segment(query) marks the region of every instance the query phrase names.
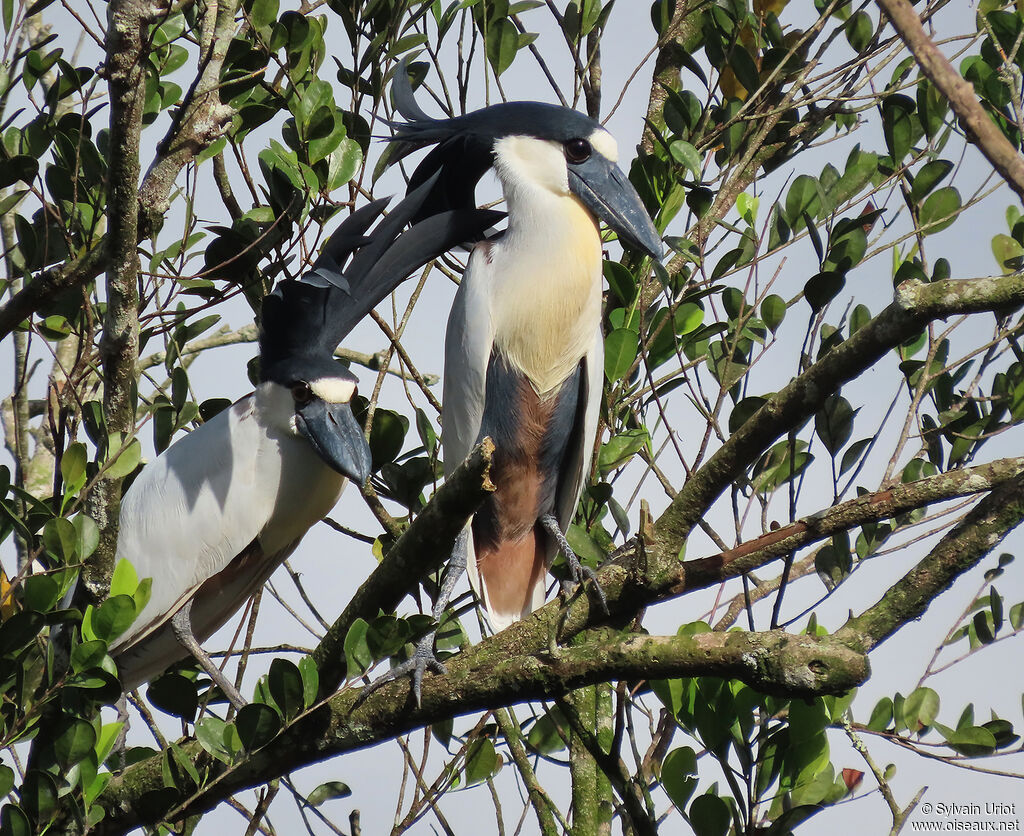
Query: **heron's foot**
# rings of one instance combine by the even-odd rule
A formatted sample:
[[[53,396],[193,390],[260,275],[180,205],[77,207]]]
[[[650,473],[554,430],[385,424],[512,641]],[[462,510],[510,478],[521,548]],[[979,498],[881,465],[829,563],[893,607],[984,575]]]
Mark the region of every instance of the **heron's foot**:
[[[567,596],[572,594],[575,585],[583,585],[587,580],[591,581],[593,590],[598,603],[605,616],[609,614],[607,598],[599,582],[595,571],[589,567],[582,564],[569,544],[557,521],[552,514],[542,516],[539,520],[544,528],[555,540],[567,563],[572,578],[572,582],[563,582],[562,589]]]
[[[364,688],[353,705],[353,710],[363,703],[370,695],[389,683],[405,677],[411,677],[413,694],[418,708],[421,704],[421,688],[424,675],[428,670],[438,674],[447,674],[447,669],[443,663],[438,660],[434,652],[435,630],[424,636],[417,644],[413,656],[373,681]]]

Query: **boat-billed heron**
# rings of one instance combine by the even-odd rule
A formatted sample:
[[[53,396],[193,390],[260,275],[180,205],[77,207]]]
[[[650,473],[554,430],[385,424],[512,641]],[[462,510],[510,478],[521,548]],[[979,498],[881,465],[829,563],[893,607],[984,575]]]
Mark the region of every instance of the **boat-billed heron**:
[[[179,440],[143,470],[122,499],[117,557],[129,560],[140,578],[152,577],[152,596],[132,626],[110,648],[127,690],[136,687],[191,652],[235,704],[245,702],[199,646],[262,585],[305,535],[336,503],[347,478],[363,483],[371,473],[371,453],[350,405],[356,392],[356,377],[332,358],[336,347],[362,317],[411,273],[457,243],[477,238],[500,214],[477,211],[444,212],[425,218],[401,233],[429,195],[432,184],[424,184],[394,208],[367,236],[367,231],[388,201],[378,200],[352,213],[330,238],[312,268],[298,280],[285,280],[263,301],[259,341],[259,381],[257,389]]]
[[[616,140],[596,121],[569,108],[533,102],[502,103],[450,119],[432,119],[416,104],[403,66],[398,69],[392,89],[396,108],[408,122],[396,125],[397,158],[420,146],[437,144],[413,172],[411,188],[437,178],[421,212],[475,206],[475,184],[493,165],[505,196],[509,224],[503,235],[475,246],[448,320],[445,348],[442,440],[446,473],[453,471],[483,437],[490,436],[496,447],[491,477],[496,487],[456,545],[442,597],[448,595],[463,564],[496,632],[529,613],[543,602],[548,567],[560,549],[576,582],[591,574],[581,566],[565,537],[591,464],[603,379],[601,220],[627,245],[659,258],[661,240],[637,193],[617,164]],[[408,665],[417,695],[424,668],[443,669],[423,644]]]

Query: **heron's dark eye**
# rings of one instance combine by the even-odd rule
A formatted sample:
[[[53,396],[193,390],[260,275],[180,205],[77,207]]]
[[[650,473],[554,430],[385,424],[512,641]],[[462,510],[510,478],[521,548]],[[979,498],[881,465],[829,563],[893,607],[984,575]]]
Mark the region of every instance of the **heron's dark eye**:
[[[309,403],[314,398],[313,393],[308,383],[304,381],[298,381],[292,385],[291,390],[293,398],[297,406],[303,406]]]
[[[580,138],[573,138],[564,143],[564,147],[567,160],[571,163],[578,164],[585,162],[591,157],[592,151],[591,145],[587,140]]]

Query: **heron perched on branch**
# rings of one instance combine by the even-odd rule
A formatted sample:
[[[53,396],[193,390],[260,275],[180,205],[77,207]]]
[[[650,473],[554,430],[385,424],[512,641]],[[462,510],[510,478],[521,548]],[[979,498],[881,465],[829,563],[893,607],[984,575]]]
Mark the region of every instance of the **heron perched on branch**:
[[[661,240],[636,191],[617,164],[616,140],[596,121],[569,108],[533,102],[502,103],[450,119],[432,119],[416,104],[404,65],[399,67],[392,88],[396,108],[408,122],[395,125],[396,159],[422,146],[435,145],[411,175],[411,190],[433,182],[420,213],[475,206],[475,186],[487,170],[494,167],[506,200],[508,224],[504,234],[475,246],[449,316],[445,350],[442,439],[446,472],[451,473],[482,438],[489,435],[496,445],[492,476],[496,489],[459,538],[433,615],[438,619],[464,566],[494,630],[500,630],[543,603],[548,567],[560,550],[576,582],[593,573],[581,565],[565,537],[591,464],[603,378],[601,220],[628,246],[660,258]],[[433,654],[433,635],[419,644],[415,657],[386,678],[412,672],[416,698],[425,669],[444,670]]]

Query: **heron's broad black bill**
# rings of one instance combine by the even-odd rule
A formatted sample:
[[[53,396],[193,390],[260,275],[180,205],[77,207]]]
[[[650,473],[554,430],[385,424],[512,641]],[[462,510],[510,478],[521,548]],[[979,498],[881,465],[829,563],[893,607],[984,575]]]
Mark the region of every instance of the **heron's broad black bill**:
[[[569,166],[569,184],[571,189],[590,210],[610,227],[629,246],[641,249],[656,259],[661,257],[662,249],[660,237],[635,189],[618,166],[597,155],[586,162]]]
[[[296,411],[297,428],[310,443],[316,452],[327,465],[361,485],[370,477],[372,468],[371,453],[362,430],[352,413],[349,404],[329,404],[318,398]]]

